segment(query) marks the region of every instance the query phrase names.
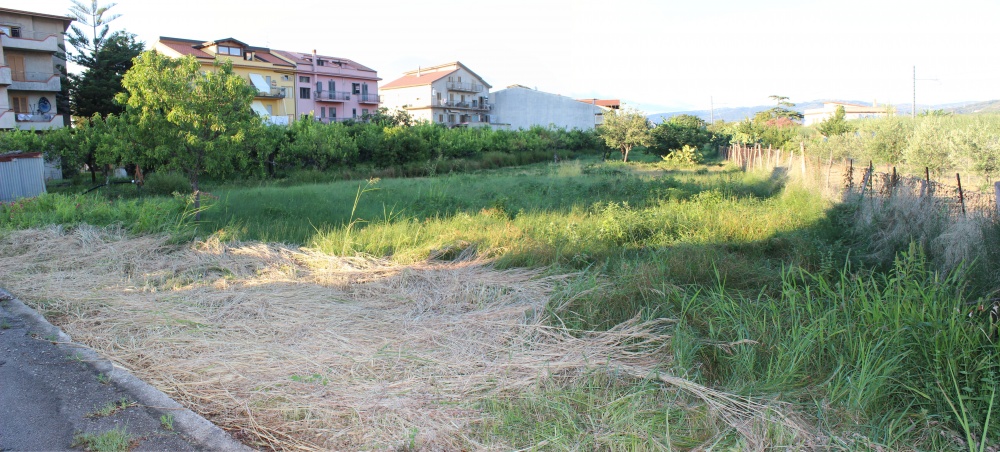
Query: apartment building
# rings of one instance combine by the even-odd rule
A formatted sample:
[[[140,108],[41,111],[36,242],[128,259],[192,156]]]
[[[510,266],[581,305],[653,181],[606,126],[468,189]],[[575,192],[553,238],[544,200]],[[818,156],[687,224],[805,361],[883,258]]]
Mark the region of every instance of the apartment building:
[[[267,48],[252,46],[233,38],[227,38],[210,41],[204,41],[161,36],[154,46],[155,50],[167,56],[177,58],[189,55],[194,56],[206,70],[214,70],[216,59],[232,61],[234,73],[239,74],[258,90],[252,103],[253,110],[271,123],[285,125],[295,118],[296,112],[294,89],[295,85],[295,64],[280,57]]]
[[[68,126],[70,117],[69,111],[58,111],[56,96],[61,90],[60,69],[66,63],[59,56],[64,45],[64,34],[72,21],[70,17],[37,13],[0,7],[0,129],[48,130]]]
[[[376,71],[349,59],[309,53],[303,53],[273,49],[272,53],[290,62],[295,64],[294,93],[297,116],[311,115],[318,120],[329,123],[351,119],[358,119],[369,113],[374,113],[379,106],[378,77]]]
[[[406,72],[402,77],[382,86],[382,106],[391,110],[398,109],[408,111],[415,119],[452,126],[488,126],[490,122],[490,112],[492,107],[489,101],[489,91],[492,87],[473,71],[459,61]]]

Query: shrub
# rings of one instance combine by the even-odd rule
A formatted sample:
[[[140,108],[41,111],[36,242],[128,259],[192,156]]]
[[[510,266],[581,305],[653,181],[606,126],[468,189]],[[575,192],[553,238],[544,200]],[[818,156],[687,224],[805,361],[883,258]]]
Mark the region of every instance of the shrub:
[[[145,177],[144,189],[147,194],[169,196],[174,193],[187,193],[191,191],[191,186],[190,182],[186,177],[179,173],[173,172],[154,172]]]

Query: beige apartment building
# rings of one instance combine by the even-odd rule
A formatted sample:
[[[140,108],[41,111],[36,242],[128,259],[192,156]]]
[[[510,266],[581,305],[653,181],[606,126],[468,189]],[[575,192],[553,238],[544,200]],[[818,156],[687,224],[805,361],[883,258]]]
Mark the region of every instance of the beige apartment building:
[[[398,109],[408,111],[414,119],[452,126],[460,125],[469,126],[487,126],[490,122],[490,113],[492,106],[489,100],[490,85],[474,72],[460,62],[454,62],[405,72],[404,76],[380,87],[382,106],[391,110]]]
[[[59,56],[64,44],[64,34],[72,21],[70,17],[36,13],[0,7],[0,129],[46,130],[63,127],[69,124],[69,111],[58,111],[56,97],[61,89],[59,66],[66,64]]]

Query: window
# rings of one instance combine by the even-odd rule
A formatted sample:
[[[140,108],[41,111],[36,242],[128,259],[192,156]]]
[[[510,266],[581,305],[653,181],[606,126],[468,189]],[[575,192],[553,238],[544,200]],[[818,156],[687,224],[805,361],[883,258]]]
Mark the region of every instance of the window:
[[[290,80],[290,76],[288,75],[282,75],[282,80],[284,81],[288,81]]]
[[[317,93],[322,92],[322,87],[323,85],[321,81],[317,81],[316,84],[316,89]]]
[[[327,117],[326,116],[326,107],[321,107],[320,117],[323,118]]]
[[[462,82],[462,80],[461,76],[458,76],[457,78],[457,82],[460,83]]]
[[[366,116],[369,115],[369,110],[367,109],[362,109],[362,116]]]
[[[10,30],[10,36],[15,38],[19,38],[22,37],[21,32],[21,28],[19,27],[11,27]]]
[[[12,96],[12,107],[15,113],[30,113],[28,105],[28,98],[23,96]]]
[[[273,106],[271,105],[266,105],[265,107],[268,114],[268,115],[272,115],[273,113]]]
[[[310,97],[310,88],[306,87],[300,87],[300,99],[309,99]]]
[[[309,83],[310,81],[310,77],[306,76],[299,76],[299,82],[302,83]]]
[[[361,92],[361,84],[359,83],[352,83],[352,94],[360,94]]]
[[[217,52],[218,54],[238,56],[242,56],[242,49],[238,47],[224,46],[219,45],[217,48]]]
[[[329,112],[330,114],[330,118],[334,120],[336,119],[337,115],[337,113],[335,107],[331,107]]]
[[[329,80],[328,83],[328,89],[330,92],[334,92],[335,90],[335,81],[331,80]]]
[[[455,115],[453,114],[449,114],[448,118],[449,122],[454,123],[455,121]]]
[[[319,67],[320,66],[325,66],[325,60],[319,59],[317,63]]]
[[[438,121],[443,123],[444,121],[444,116],[443,114],[439,114],[438,119]]]
[[[357,118],[357,109],[355,108],[356,109],[352,109],[352,116],[353,118]]]

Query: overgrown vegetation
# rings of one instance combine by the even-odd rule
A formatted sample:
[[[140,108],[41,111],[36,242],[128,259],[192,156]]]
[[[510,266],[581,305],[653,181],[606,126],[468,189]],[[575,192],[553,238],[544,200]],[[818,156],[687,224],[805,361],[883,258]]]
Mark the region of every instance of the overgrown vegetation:
[[[669,354],[659,371],[735,397],[771,401],[810,429],[810,440],[779,426],[756,437],[770,447],[820,447],[852,449],[987,450],[997,446],[995,405],[998,368],[996,321],[987,314],[1000,283],[990,270],[1000,265],[1000,228],[990,220],[958,224],[942,212],[924,208],[917,219],[904,201],[834,205],[781,172],[749,174],[716,164],[665,171],[658,165],[566,161],[521,168],[420,178],[305,184],[293,186],[219,186],[211,188],[217,199],[198,224],[183,220],[184,199],[150,197],[140,201],[51,195],[0,208],[4,227],[26,228],[47,224],[119,224],[136,232],[181,232],[230,240],[262,240],[301,244],[328,254],[385,256],[402,263],[467,258],[471,255],[496,259],[496,266],[545,268],[554,274],[573,273],[547,307],[557,325],[578,331],[611,329],[633,319],[670,319],[662,331],[670,336]],[[654,379],[604,372],[599,362],[586,378],[555,378],[511,396],[490,398],[475,407],[490,414],[473,432],[480,442],[560,448],[755,448],[733,424],[720,421],[711,407]],[[154,221],[177,226],[157,229],[137,220],[155,206],[170,208]],[[897,117],[882,123],[895,131]],[[408,433],[409,444],[417,445],[417,435]],[[67,209],[79,202],[93,207]]]

